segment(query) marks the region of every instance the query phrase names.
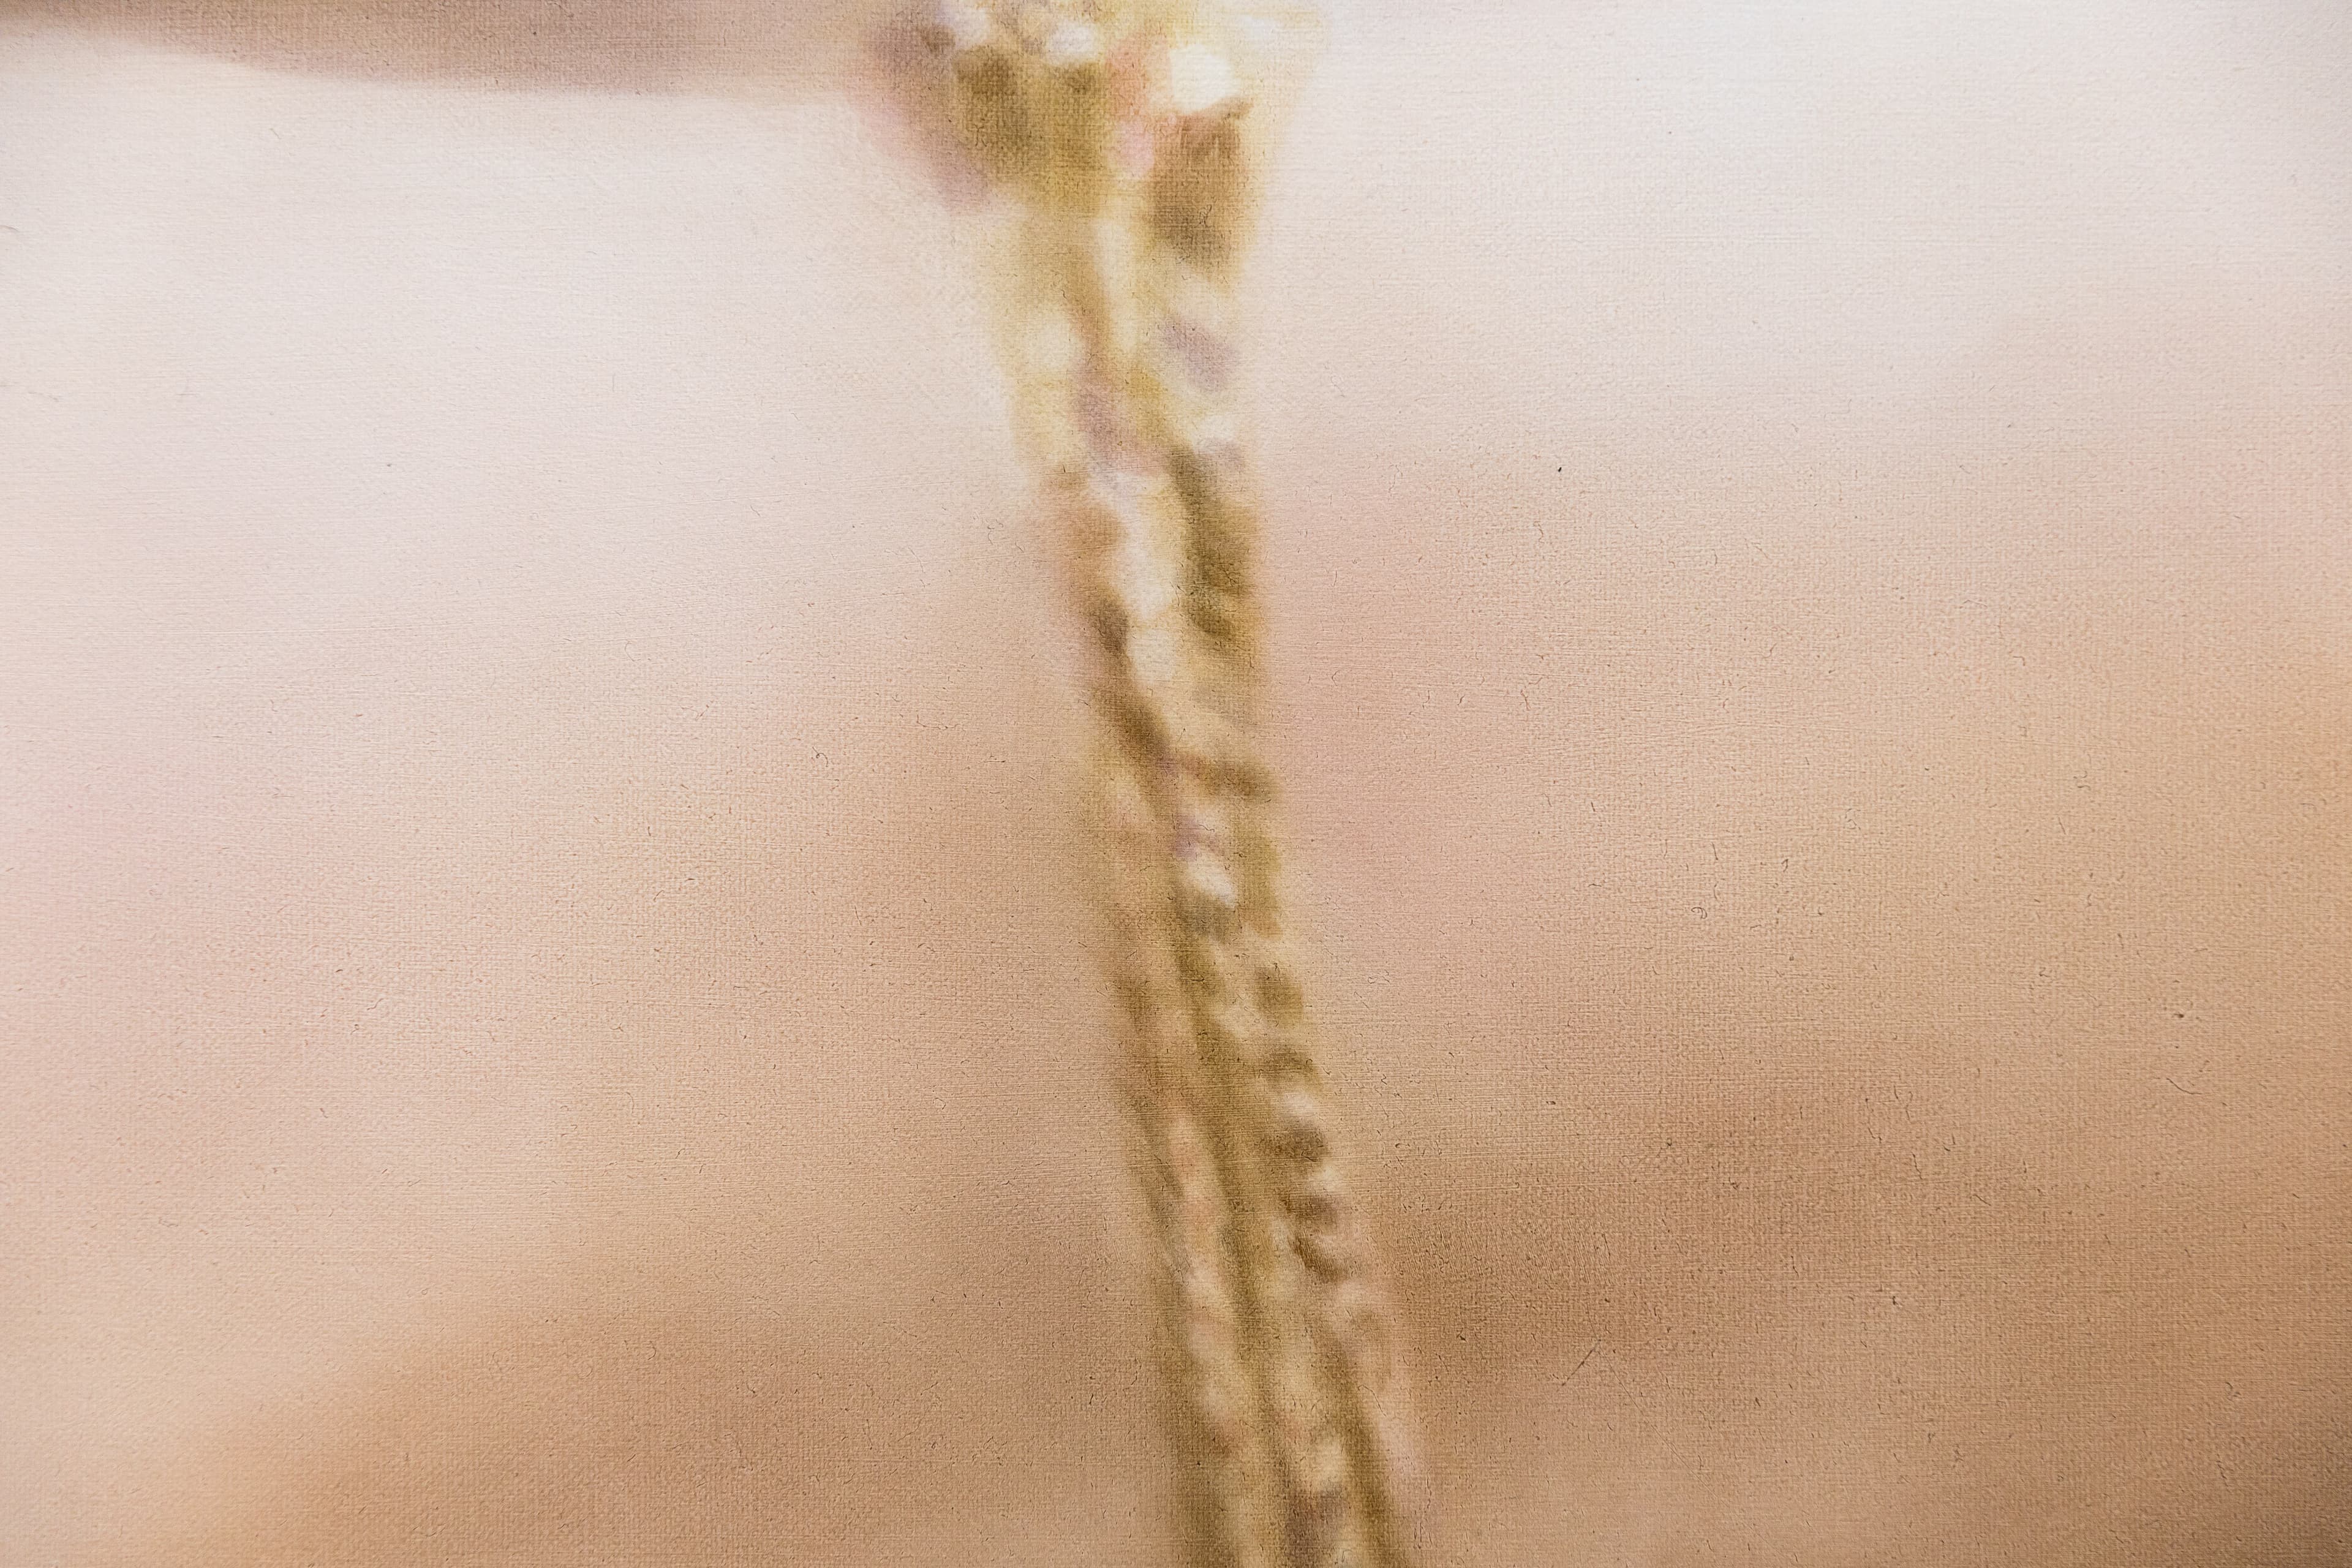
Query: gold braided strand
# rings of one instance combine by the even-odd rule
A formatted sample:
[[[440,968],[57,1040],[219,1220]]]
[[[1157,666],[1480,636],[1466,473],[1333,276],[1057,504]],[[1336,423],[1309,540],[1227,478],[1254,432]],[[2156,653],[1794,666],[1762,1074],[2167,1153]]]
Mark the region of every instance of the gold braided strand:
[[[1193,1561],[1244,1568],[1405,1568],[1413,1467],[1392,1325],[1336,1159],[1328,1104],[1307,1040],[1296,968],[1285,948],[1270,821],[1271,779],[1258,751],[1259,619],[1254,578],[1257,521],[1234,408],[1235,278],[1267,116],[1252,97],[1269,79],[1280,19],[1214,0],[1004,0],[985,5],[951,0],[930,29],[958,133],[995,194],[1001,326],[1024,436],[1072,555],[1073,586],[1102,658],[1097,705],[1108,721],[1099,781],[1125,1079],[1155,1258],[1156,1292]]]

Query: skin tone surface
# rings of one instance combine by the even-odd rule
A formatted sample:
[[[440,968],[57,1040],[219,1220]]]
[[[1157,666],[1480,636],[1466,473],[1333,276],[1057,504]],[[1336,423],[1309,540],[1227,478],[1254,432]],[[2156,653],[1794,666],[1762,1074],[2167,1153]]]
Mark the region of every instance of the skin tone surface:
[[[1167,1563],[1139,1224],[1127,1189],[1079,821],[1078,642],[1013,449],[986,315],[926,131],[885,107],[860,6],[240,6],[8,2],[0,35],[0,1563]],[[1269,727],[1306,963],[1359,1191],[1409,1333],[1442,1564],[2330,1564],[2352,1553],[2352,30],[2325,5],[1872,5],[1347,6],[1293,113],[1252,268],[1251,399],[1267,517]]]

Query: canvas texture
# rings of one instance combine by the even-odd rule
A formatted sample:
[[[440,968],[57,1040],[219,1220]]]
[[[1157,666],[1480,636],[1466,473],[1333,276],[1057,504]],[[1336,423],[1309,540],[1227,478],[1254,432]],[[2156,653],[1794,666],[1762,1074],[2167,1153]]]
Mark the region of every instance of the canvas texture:
[[[1087,821],[1087,655],[940,128],[908,115],[860,5],[0,2],[0,1564],[1180,1563],[1183,1452],[1162,1427],[1147,1218],[1131,1187]],[[1338,3],[1288,105],[1238,290],[1234,393],[1255,457],[1265,752],[1297,961],[1354,1195],[1394,1306],[1431,1503],[1426,1564],[2336,1565],[2352,1560],[2352,26],[2327,4],[1428,5]]]

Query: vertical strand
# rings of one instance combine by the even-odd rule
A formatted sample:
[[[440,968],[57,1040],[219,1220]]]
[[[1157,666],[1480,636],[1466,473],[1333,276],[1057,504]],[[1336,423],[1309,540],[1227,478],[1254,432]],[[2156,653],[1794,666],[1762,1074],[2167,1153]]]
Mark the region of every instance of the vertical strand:
[[[1160,863],[1160,820],[1127,758],[1111,756],[1099,768],[1114,942],[1112,972],[1126,1032],[1127,1100],[1141,1146],[1141,1183],[1157,1242],[1154,1281],[1184,1508],[1196,1559],[1249,1568],[1279,1568],[1283,1562],[1280,1506],[1269,1458],[1255,1428],[1256,1388],[1247,1364],[1233,1285],[1231,1210],[1203,1122],[1207,1094],[1192,1054],[1174,978],[1167,970]]]
[[[1333,1126],[1283,930],[1271,818],[1272,779],[1257,749],[1260,621],[1255,583],[1257,512],[1240,445],[1233,370],[1237,343],[1234,285],[1267,119],[1248,90],[1265,80],[1267,52],[1241,0],[949,0],[931,35],[948,70],[953,123],[998,196],[1000,320],[1018,421],[1070,554],[1073,593],[1096,639],[1106,737],[1097,774],[1125,1087],[1153,1254],[1159,1329],[1194,1560],[1242,1568],[1405,1568],[1413,1467],[1394,1332],[1336,1156]]]

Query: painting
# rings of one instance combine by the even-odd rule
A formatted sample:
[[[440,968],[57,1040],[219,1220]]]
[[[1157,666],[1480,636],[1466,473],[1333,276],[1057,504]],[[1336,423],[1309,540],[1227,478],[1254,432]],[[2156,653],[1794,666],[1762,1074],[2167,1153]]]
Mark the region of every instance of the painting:
[[[0,1564],[285,1568],[1138,1563],[1163,1568],[1551,1568],[1551,1564],[2322,1568],[2352,1547],[2352,16],[2320,0],[0,0]]]

